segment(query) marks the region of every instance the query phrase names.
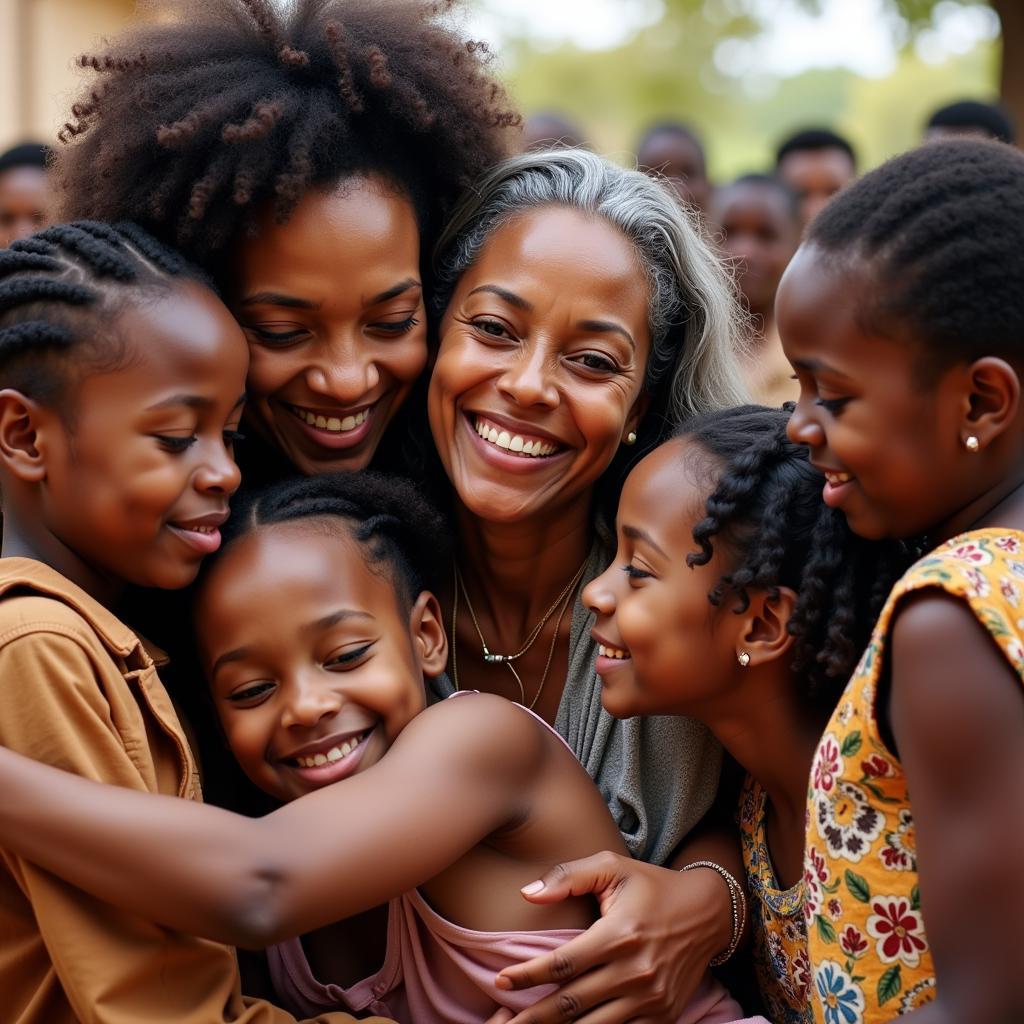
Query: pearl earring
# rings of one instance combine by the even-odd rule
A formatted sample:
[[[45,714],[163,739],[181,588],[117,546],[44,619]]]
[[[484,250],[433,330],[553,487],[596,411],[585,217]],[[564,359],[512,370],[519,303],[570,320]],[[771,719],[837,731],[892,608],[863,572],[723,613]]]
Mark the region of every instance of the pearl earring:
[[[964,446],[969,453],[977,453],[980,449],[980,443],[978,438],[973,435],[968,435],[964,440]]]
[[[745,651],[740,651],[737,656],[737,660],[739,665],[744,668],[748,667],[750,661],[750,657],[749,653]]]
[[[629,431],[625,438],[623,442],[627,445],[634,445],[637,439],[637,434],[633,431]]]

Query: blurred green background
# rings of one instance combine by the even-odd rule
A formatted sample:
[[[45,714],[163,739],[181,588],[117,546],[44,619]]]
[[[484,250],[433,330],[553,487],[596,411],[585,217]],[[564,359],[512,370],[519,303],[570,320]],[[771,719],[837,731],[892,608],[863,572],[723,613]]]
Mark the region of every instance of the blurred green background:
[[[939,105],[961,98],[998,99],[1001,81],[1008,106],[1016,107],[1003,63],[1024,64],[1024,54],[1010,48],[1014,5],[1024,8],[1023,0],[997,0],[992,4],[960,0],[543,0],[476,0],[470,26],[497,49],[502,74],[525,113],[557,109],[576,123],[596,149],[628,164],[640,132],[653,120],[672,117],[692,125],[705,140],[712,179],[722,182],[740,173],[771,167],[775,145],[790,131],[813,125],[831,126],[853,141],[864,170],[917,143],[928,115]]]

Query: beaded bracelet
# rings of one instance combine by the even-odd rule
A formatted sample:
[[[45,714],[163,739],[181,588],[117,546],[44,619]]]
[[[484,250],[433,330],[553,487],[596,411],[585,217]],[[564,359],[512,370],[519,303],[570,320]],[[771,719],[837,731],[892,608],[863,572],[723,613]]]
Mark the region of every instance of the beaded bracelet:
[[[696,868],[709,868],[718,873],[726,883],[730,894],[732,921],[732,932],[730,942],[724,951],[710,960],[710,966],[719,966],[727,962],[734,954],[740,941],[746,921],[746,898],[742,887],[731,873],[721,865],[708,860],[700,860],[687,865],[680,870],[684,872]]]

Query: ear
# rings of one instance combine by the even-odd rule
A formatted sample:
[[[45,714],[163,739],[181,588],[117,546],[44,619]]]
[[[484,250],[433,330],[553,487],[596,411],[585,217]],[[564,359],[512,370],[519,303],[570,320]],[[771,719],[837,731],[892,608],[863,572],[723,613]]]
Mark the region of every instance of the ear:
[[[963,426],[963,438],[972,435],[978,438],[981,449],[986,448],[1012,427],[1020,408],[1021,386],[1017,372],[1007,361],[996,357],[984,357],[972,363],[967,369],[969,391]]]
[[[410,615],[410,629],[415,651],[424,675],[430,677],[436,677],[445,671],[448,655],[448,644],[440,607],[436,597],[430,591],[423,591],[419,595],[413,605]]]
[[[45,447],[42,437],[49,428],[54,414],[15,389],[8,388],[0,390],[0,462],[14,477],[29,483],[38,483],[46,478]]]
[[[629,412],[623,432],[623,440],[631,432],[638,432],[639,425],[649,409],[651,398],[649,393],[644,387],[641,391]]]
[[[749,655],[749,667],[775,662],[789,651],[794,639],[789,633],[787,627],[796,603],[796,593],[789,588],[780,587],[774,595],[767,591],[749,592],[750,604],[744,617],[746,622],[738,635],[740,645],[737,658],[742,650]]]

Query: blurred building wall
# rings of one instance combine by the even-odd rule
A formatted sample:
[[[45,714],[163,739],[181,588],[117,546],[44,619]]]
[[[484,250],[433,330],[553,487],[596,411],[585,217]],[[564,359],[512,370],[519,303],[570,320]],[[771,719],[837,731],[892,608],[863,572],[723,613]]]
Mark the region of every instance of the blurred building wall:
[[[101,43],[102,37],[116,33],[130,20],[135,8],[135,0],[0,0],[0,151],[28,137],[56,145],[56,132],[69,116],[71,105],[85,79],[75,62],[80,53],[94,51]]]

